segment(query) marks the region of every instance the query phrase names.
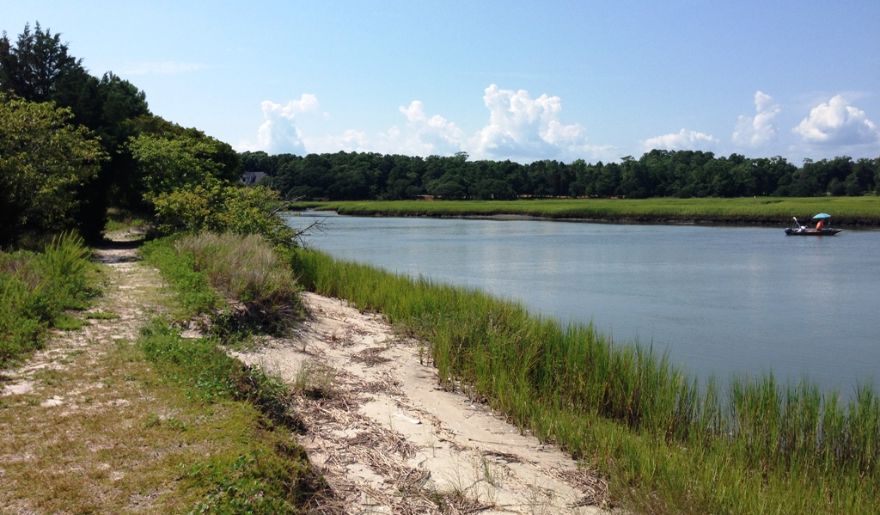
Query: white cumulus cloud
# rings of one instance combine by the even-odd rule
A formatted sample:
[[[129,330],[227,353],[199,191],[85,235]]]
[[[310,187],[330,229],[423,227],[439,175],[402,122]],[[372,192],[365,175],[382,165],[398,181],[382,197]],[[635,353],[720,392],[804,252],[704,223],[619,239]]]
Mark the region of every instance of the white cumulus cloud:
[[[647,139],[642,142],[642,146],[646,152],[654,149],[675,150],[708,150],[715,146],[719,141],[711,135],[700,132],[682,128],[679,132],[656,136]]]
[[[281,104],[268,100],[261,102],[263,121],[258,129],[256,142],[245,142],[237,147],[241,150],[261,150],[272,154],[281,153],[305,154],[305,146],[303,142],[303,136],[295,123],[298,116],[304,113],[316,111],[319,107],[318,99],[314,94],[303,93],[298,100],[291,100],[286,104]]]
[[[793,130],[807,143],[818,144],[856,145],[870,143],[877,143],[880,139],[880,131],[875,123],[868,118],[865,112],[851,105],[840,95],[835,95],[826,103],[820,103],[811,109],[809,115],[800,122]]]
[[[564,159],[579,158],[588,158],[607,152],[609,148],[588,144],[584,127],[578,124],[565,124],[560,121],[562,103],[560,97],[545,94],[533,99],[526,90],[505,90],[493,84],[484,89],[483,101],[489,112],[489,122],[470,139],[470,152],[479,158],[509,159],[530,161],[535,159],[556,158]]]
[[[781,111],[780,106],[773,103],[772,97],[759,90],[754,94],[755,112],[754,117],[744,116],[739,116],[732,137],[734,144],[750,147],[760,147],[774,140],[777,134],[777,129],[773,121]]]
[[[404,120],[384,131],[370,132],[351,128],[340,133],[320,134],[303,134],[299,127],[303,114],[319,111],[319,103],[316,95],[305,93],[298,99],[282,104],[267,100],[261,103],[263,121],[257,131],[256,140],[239,144],[238,150],[261,150],[271,153],[293,153],[357,151],[412,155],[450,155],[464,150],[476,158],[509,159],[520,161],[532,161],[538,159],[613,159],[613,147],[588,144],[585,128],[578,124],[565,124],[560,119],[562,105],[559,97],[544,94],[532,99],[526,90],[504,90],[493,84],[485,89],[483,99],[489,113],[488,123],[476,132],[468,134],[454,122],[439,114],[428,114],[423,102],[417,99],[397,108]]]
[[[394,127],[380,136],[389,147],[396,147],[396,152],[414,155],[449,155],[461,150],[464,139],[463,132],[456,124],[437,114],[429,116],[425,113],[423,103],[419,100],[414,100],[407,106],[400,106],[399,110],[405,117],[407,122],[403,130]]]

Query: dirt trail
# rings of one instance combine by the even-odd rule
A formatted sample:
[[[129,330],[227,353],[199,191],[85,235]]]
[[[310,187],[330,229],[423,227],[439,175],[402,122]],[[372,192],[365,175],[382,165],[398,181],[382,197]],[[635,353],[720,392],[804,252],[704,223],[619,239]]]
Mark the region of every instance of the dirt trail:
[[[309,431],[301,440],[313,463],[318,464],[349,513],[600,513],[606,490],[604,483],[588,472],[579,469],[572,459],[552,446],[544,445],[510,425],[483,406],[469,402],[465,396],[440,390],[434,368],[424,364],[419,344],[399,337],[380,316],[361,313],[338,300],[307,293],[303,298],[312,316],[291,339],[273,339],[252,351],[234,354],[245,362],[258,365],[294,385],[303,395],[297,396],[297,409]]]
[[[149,509],[150,500],[131,497],[123,479],[150,453],[149,449],[118,450],[132,424],[151,403],[150,397],[126,377],[119,376],[129,372],[113,352],[118,346],[135,339],[141,326],[159,310],[161,280],[157,271],[138,262],[135,243],[116,242],[115,247],[95,250],[96,260],[105,265],[105,294],[83,315],[85,326],[73,331],[54,331],[45,346],[19,368],[0,371],[0,481],[0,513],[35,513],[70,510],[103,511],[102,507],[121,496],[128,509]]]

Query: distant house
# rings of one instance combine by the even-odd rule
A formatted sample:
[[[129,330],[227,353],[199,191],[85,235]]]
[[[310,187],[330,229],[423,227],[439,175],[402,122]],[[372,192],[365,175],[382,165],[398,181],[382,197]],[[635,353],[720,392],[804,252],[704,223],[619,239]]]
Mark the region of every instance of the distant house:
[[[255,185],[259,183],[263,178],[268,175],[264,172],[258,172],[244,172],[241,177],[242,184],[249,185]]]

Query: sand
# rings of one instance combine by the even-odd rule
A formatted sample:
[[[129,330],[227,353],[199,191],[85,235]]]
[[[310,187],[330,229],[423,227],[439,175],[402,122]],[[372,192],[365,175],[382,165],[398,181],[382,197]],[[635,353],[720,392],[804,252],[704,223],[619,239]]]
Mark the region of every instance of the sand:
[[[308,293],[303,296],[311,316],[290,338],[266,339],[249,351],[232,353],[244,362],[261,367],[292,385],[297,392],[294,409],[302,418],[307,430],[300,440],[335,492],[339,509],[348,513],[604,513],[607,487],[603,481],[560,450],[520,431],[486,406],[439,387],[436,370],[427,362],[427,351],[421,343],[398,335],[380,315],[361,313],[339,300]]]

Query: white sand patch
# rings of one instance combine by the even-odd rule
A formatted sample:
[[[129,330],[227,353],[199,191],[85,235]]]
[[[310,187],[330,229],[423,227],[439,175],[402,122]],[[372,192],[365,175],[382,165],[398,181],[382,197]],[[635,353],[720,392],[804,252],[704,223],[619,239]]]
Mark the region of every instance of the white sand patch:
[[[314,463],[319,465],[348,512],[409,512],[432,513],[448,511],[491,513],[601,513],[606,489],[603,481],[580,468],[570,456],[511,425],[485,407],[439,388],[435,369],[423,363],[419,343],[399,338],[381,316],[361,313],[339,300],[306,293],[303,298],[312,316],[291,339],[276,339],[254,351],[233,354],[247,364],[256,364],[293,385],[315,384],[306,394],[297,397],[295,409],[303,418],[309,432],[301,441]]]
[[[29,393],[33,391],[34,387],[34,382],[29,380],[23,380],[15,383],[9,384],[4,386],[2,391],[0,391],[0,396],[21,395]]]

